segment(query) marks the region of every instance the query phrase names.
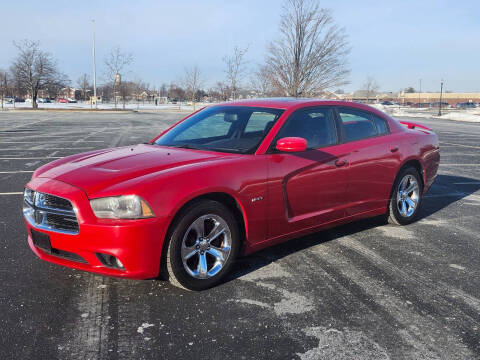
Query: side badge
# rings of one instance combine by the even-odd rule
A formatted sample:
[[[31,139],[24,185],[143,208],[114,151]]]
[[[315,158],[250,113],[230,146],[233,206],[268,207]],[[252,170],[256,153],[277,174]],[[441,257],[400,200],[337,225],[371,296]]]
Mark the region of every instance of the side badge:
[[[252,198],[251,201],[252,203],[255,202],[262,200],[263,200],[263,196],[259,196],[259,197]]]

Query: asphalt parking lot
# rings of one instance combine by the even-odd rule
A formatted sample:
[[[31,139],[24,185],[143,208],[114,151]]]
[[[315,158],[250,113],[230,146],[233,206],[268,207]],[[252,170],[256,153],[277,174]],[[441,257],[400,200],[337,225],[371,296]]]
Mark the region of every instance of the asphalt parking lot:
[[[204,292],[185,292],[159,280],[135,281],[104,277],[65,268],[40,261],[28,248],[21,210],[23,187],[34,169],[56,158],[94,149],[145,142],[184,114],[178,113],[148,113],[16,112],[0,112],[0,287],[0,359],[160,359],[164,358],[195,359],[293,359],[480,359],[480,124],[440,120],[417,120],[435,129],[440,139],[442,162],[437,180],[424,201],[419,221],[406,227],[384,225],[377,219],[363,221],[291,241],[238,260],[233,273],[224,284]]]

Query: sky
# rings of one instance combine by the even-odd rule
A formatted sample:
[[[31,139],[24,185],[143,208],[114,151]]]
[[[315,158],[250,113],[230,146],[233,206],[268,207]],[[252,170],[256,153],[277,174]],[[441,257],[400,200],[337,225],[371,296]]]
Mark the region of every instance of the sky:
[[[283,0],[181,0],[87,1],[2,1],[0,7],[1,14],[0,68],[8,68],[17,53],[12,41],[27,39],[40,41],[42,47],[57,59],[60,70],[69,76],[73,86],[82,73],[88,73],[92,79],[92,30],[91,19],[95,19],[97,70],[97,83],[103,83],[104,58],[115,45],[133,54],[134,61],[125,77],[137,77],[154,86],[181,80],[186,68],[198,64],[206,87],[214,86],[215,82],[225,78],[223,57],[231,52],[235,46],[248,47],[246,58],[249,70],[253,71],[264,59],[268,43],[278,37],[278,28]],[[348,61],[351,72],[348,78],[349,84],[342,87],[345,91],[361,89],[368,76],[374,77],[382,91],[398,91],[410,86],[418,89],[421,78],[422,91],[439,91],[440,81],[444,78],[446,90],[457,91],[480,92],[480,0],[361,0],[318,0],[322,7],[331,9],[336,23],[345,29],[351,48]]]

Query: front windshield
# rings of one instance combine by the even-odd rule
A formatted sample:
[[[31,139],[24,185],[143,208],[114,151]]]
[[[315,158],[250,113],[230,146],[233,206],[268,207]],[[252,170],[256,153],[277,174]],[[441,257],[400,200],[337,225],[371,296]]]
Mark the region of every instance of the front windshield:
[[[277,109],[264,108],[241,106],[214,106],[201,111],[182,122],[163,135],[154,142],[157,145],[236,153],[253,153],[258,147],[263,139],[283,112],[283,110]]]

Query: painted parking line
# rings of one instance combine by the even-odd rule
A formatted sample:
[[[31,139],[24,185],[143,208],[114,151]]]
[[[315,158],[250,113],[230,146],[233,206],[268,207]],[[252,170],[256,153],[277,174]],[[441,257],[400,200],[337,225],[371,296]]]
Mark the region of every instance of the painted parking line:
[[[23,192],[7,192],[3,193],[0,193],[0,196],[7,195],[23,195]]]
[[[91,149],[94,147],[81,147],[55,148],[36,148],[40,146],[38,145],[34,146],[34,148],[30,148],[24,149],[20,148],[16,148],[0,149],[0,151],[35,151],[46,150],[44,151],[51,150],[82,150]]]
[[[461,164],[445,163],[441,163],[440,166],[468,166],[480,166],[480,164],[476,163],[478,164]]]
[[[0,174],[8,174],[25,173],[32,173],[35,171],[19,170],[17,171],[0,171]]]
[[[0,144],[34,144],[38,145],[43,144],[50,144],[53,142],[51,141],[4,141],[0,141]],[[71,143],[75,142],[80,143],[104,143],[107,141],[93,140],[80,140],[82,141],[74,140],[71,141],[67,140],[55,140],[54,143]]]
[[[23,160],[40,159],[59,159],[63,157],[55,157],[49,156],[51,157],[46,156],[48,157],[0,157],[0,160]]]
[[[453,143],[445,142],[440,142],[440,145],[444,144],[454,146],[458,146],[462,147],[473,148],[480,149],[480,146],[466,145]]]

